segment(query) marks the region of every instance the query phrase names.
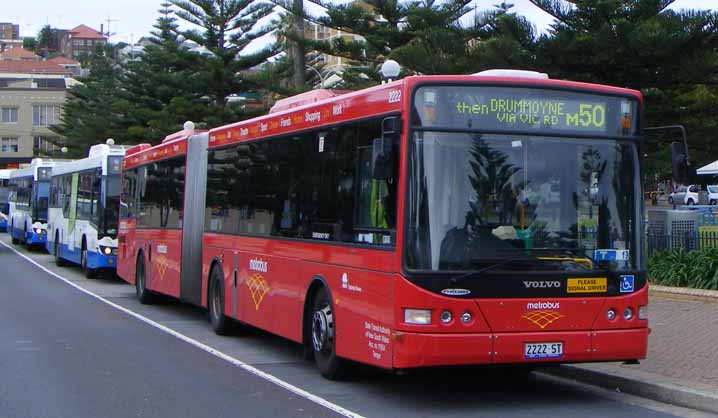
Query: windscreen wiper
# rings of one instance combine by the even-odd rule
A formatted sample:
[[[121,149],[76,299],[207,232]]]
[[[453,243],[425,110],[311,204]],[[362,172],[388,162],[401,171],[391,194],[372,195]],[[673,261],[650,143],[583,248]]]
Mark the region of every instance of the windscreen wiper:
[[[465,279],[479,276],[486,272],[494,269],[514,262],[525,261],[536,261],[536,258],[528,258],[523,256],[521,257],[517,257],[509,258],[487,266],[480,269],[471,271],[455,276],[450,279],[451,283],[457,283],[462,280]]]
[[[540,251],[544,252],[551,251],[559,252],[564,251],[570,252],[572,256],[579,257],[583,257],[591,261],[593,266],[595,266],[601,271],[607,274],[611,274],[611,269],[601,266],[600,262],[593,257],[586,254],[585,249],[580,248],[576,247],[565,247],[553,248],[545,247],[543,248],[534,248],[528,251]]]

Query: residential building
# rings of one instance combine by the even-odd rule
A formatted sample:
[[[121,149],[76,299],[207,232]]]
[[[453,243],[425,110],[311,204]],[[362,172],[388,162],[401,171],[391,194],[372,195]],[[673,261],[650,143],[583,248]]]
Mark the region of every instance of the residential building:
[[[76,59],[81,55],[91,53],[98,46],[107,44],[107,37],[96,30],[84,25],[80,25],[71,30],[56,30],[59,42],[59,51],[66,57],[72,59]]]
[[[19,40],[20,36],[19,25],[7,22],[0,22],[0,39],[13,40]]]
[[[0,52],[0,60],[5,61],[37,61],[41,58],[33,52],[25,49],[21,47],[15,47]]]
[[[341,81],[341,74],[346,68],[356,64],[356,63],[346,58],[331,55],[314,51],[309,54],[308,64],[315,68],[321,68],[324,87],[329,87]],[[365,39],[361,36],[344,31],[326,27],[312,22],[305,22],[305,28],[304,33],[306,38],[316,41],[322,41],[333,42],[340,39],[346,43],[355,42],[365,43]],[[374,7],[360,0],[355,0],[352,4],[363,8],[368,11],[373,11]]]
[[[17,47],[22,47],[23,42],[20,38],[19,25],[11,23],[5,22],[0,22],[0,53]]]
[[[67,89],[74,82],[69,71],[55,64],[44,61],[0,61],[0,168],[15,168],[18,164],[29,162],[33,157],[51,155],[57,151],[61,138],[48,128],[59,123],[63,106],[66,100]]]
[[[48,63],[51,63],[59,66],[70,72],[75,76],[81,75],[81,64],[77,61],[62,56],[58,56],[47,60]]]

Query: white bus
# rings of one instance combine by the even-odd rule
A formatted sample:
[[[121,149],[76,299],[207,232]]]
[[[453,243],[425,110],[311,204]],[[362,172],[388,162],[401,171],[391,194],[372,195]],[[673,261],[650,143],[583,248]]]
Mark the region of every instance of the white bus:
[[[10,173],[9,214],[10,232],[13,244],[22,243],[29,247],[37,245],[45,245],[46,239],[48,206],[50,175],[52,168],[58,166],[66,161],[61,160],[43,159],[36,158],[32,160],[29,166],[14,170]]]
[[[118,215],[120,196],[120,179],[121,163],[127,147],[108,144],[99,144],[91,147],[87,158],[67,163],[55,168],[52,173],[48,219],[48,236],[46,247],[49,253],[54,255],[56,264],[61,266],[69,262],[80,265],[88,278],[103,270],[116,269]]]
[[[10,173],[14,170],[10,169],[0,169],[0,231],[7,231],[8,224],[9,206],[9,183]]]

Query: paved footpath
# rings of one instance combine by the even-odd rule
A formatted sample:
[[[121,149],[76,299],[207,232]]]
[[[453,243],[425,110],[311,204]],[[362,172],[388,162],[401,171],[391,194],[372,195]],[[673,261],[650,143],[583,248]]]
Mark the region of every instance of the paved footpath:
[[[679,405],[690,404],[694,407],[700,403],[701,409],[718,414],[718,297],[699,297],[652,291],[649,304],[649,325],[652,331],[650,335],[647,358],[636,365],[614,363],[572,366],[558,373],[605,386]]]

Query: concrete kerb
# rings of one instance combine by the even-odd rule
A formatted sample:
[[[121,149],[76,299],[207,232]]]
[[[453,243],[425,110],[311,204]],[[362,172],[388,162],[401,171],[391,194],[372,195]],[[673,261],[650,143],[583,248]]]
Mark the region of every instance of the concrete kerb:
[[[711,413],[718,414],[718,394],[672,383],[666,378],[632,370],[624,374],[606,370],[600,370],[593,366],[561,365],[540,370],[547,374],[574,380],[584,383],[665,403]]]
[[[673,287],[651,284],[649,288],[651,292],[655,292],[660,293],[681,295],[686,296],[691,296],[715,299],[718,303],[718,291],[716,290],[697,289],[680,287]]]

